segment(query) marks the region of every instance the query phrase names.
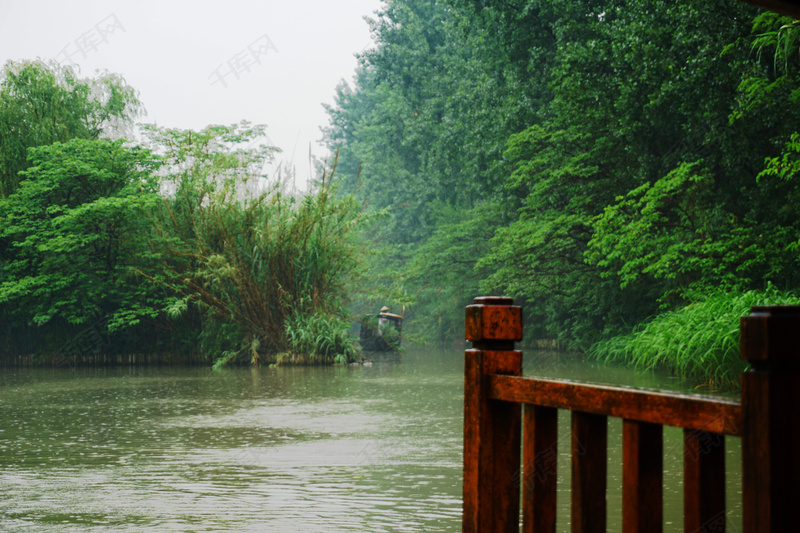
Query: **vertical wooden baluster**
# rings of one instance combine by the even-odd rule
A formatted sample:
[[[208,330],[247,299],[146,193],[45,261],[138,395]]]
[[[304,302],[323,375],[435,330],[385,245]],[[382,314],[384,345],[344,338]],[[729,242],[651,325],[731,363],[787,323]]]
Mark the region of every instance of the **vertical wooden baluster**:
[[[525,405],[524,410],[523,469],[523,531],[527,533],[544,532],[551,533],[555,531],[557,506],[556,501],[557,477],[557,427],[558,409],[531,405]]]
[[[684,429],[684,527],[686,532],[699,533],[714,532],[724,533],[726,520],[725,511],[725,485],[724,436],[704,431]]]
[[[663,529],[663,429],[662,425],[628,420],[623,420],[623,533],[660,533]]]
[[[571,523],[572,533],[604,533],[606,529],[606,486],[607,464],[607,416],[572,411],[572,454]]]
[[[464,452],[463,487],[463,507],[462,528],[464,532],[480,532],[479,515],[479,473],[481,450],[481,436],[485,431],[481,424],[484,415],[483,405],[486,401],[482,393],[481,381],[482,351],[467,350],[465,356],[465,381],[464,392],[465,396],[464,419]]]
[[[800,530],[800,454],[800,338],[800,306],[753,306],[750,315],[741,319],[741,354],[751,367],[742,377],[742,450],[743,472],[743,524],[745,533],[775,533]]]
[[[514,342],[522,339],[522,321],[520,308],[512,305],[513,301],[509,298],[488,297],[475,299],[475,304],[466,308],[466,338],[473,342],[474,349],[466,351],[465,358],[464,466],[463,510],[462,530],[467,533],[519,532],[519,516],[521,404],[489,400],[486,376],[493,374],[522,375],[522,352],[513,350]]]

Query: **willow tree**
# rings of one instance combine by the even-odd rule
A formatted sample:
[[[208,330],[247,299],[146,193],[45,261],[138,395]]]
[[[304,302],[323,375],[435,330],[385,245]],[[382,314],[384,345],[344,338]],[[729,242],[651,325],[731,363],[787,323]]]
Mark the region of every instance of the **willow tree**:
[[[118,75],[106,72],[97,73],[93,78],[81,78],[70,68],[57,63],[38,61],[6,62],[0,75],[0,197],[7,198],[17,187],[21,178],[19,172],[28,167],[27,150],[32,147],[47,145],[72,139],[97,139],[103,136],[114,137],[124,134],[143,110],[135,91]]]

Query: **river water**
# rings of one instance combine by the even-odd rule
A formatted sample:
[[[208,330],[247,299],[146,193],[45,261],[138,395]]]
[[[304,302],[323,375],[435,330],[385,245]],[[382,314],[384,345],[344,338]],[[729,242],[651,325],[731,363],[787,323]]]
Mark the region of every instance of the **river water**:
[[[134,531],[415,532],[460,531],[461,503],[463,384],[463,350],[411,349],[400,357],[375,361],[371,366],[244,368],[215,371],[200,367],[151,367],[8,369],[0,371],[0,531]],[[679,390],[686,387],[666,377],[591,363],[552,353],[525,353],[525,374]],[[682,531],[682,439],[680,430],[665,427],[665,531]],[[608,531],[620,531],[621,421],[609,420]],[[569,412],[560,417],[559,508],[562,513],[558,531],[569,530]],[[729,531],[740,531],[741,507],[738,491],[740,452],[738,439],[727,439]]]

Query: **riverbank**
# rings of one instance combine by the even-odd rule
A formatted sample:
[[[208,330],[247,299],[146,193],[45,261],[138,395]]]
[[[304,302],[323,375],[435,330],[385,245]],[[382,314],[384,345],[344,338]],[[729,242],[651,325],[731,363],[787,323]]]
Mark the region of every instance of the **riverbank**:
[[[0,359],[0,367],[7,368],[29,368],[33,367],[52,368],[124,366],[152,366],[175,365],[189,366],[208,365],[212,363],[211,357],[199,353],[187,354],[165,353],[134,353],[130,354],[105,354],[65,355],[42,356],[31,354],[6,356]]]

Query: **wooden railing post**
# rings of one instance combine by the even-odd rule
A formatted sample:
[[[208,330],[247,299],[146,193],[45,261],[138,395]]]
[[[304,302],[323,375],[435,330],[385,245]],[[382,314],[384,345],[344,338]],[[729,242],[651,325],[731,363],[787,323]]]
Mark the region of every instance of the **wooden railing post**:
[[[524,406],[523,441],[523,533],[552,532],[556,531],[557,506],[557,469],[558,447],[558,409],[529,404]]]
[[[694,533],[708,533],[715,532],[726,533],[725,489],[725,441],[723,435],[700,430],[684,429],[684,531]]]
[[[522,353],[514,349],[514,342],[522,339],[521,307],[513,306],[512,298],[483,297],[474,299],[474,305],[467,306],[465,325],[466,339],[473,343],[473,348],[465,352],[464,464],[463,511],[463,532],[483,533],[519,531],[520,443],[521,427],[520,404],[489,399],[486,375],[501,374],[518,376],[522,375]]]
[[[761,533],[797,531],[800,526],[798,511],[800,503],[800,399],[800,306],[753,306],[750,315],[741,319],[741,355],[750,365],[750,369],[742,375],[743,524],[745,533]]]
[[[623,520],[622,529],[623,533],[661,533],[663,529],[663,425],[623,419]]]
[[[593,414],[572,410],[571,476],[571,531],[575,533],[600,533],[606,531],[607,519],[606,499],[607,479],[607,417],[603,415]]]

